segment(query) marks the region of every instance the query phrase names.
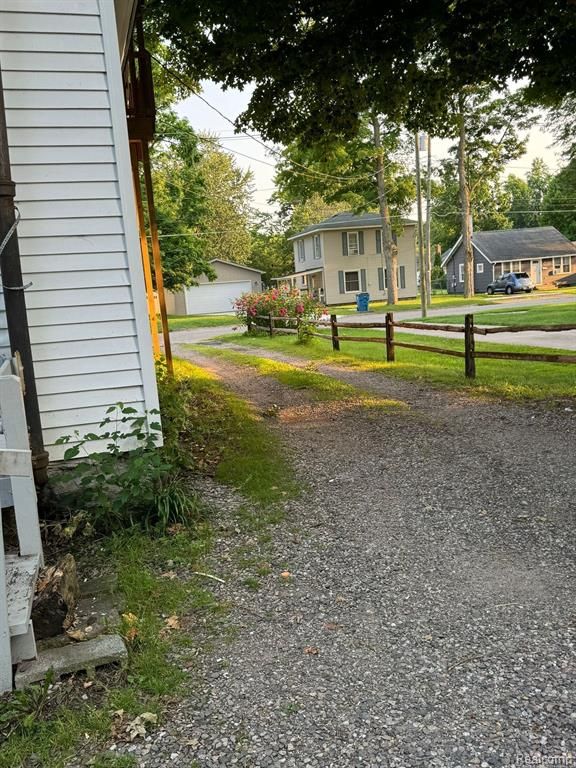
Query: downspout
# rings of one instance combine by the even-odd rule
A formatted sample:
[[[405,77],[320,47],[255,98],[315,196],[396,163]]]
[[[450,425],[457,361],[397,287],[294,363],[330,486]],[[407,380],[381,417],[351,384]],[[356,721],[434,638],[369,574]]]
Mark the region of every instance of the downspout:
[[[46,484],[49,457],[44,446],[31,347],[18,240],[16,232],[17,221],[14,204],[15,192],[15,185],[11,177],[11,172],[1,67],[0,68],[0,238],[0,270],[11,351],[22,371],[24,387],[24,401],[35,480],[40,485]]]

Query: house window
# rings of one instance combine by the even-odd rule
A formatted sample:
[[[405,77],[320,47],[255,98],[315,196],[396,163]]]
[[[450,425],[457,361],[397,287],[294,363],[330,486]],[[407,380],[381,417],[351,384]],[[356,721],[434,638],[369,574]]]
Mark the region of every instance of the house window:
[[[460,283],[464,283],[464,264],[462,263],[458,265],[459,275],[459,281]]]
[[[400,290],[401,289],[405,289],[406,287],[405,274],[405,268],[404,266],[400,266],[398,270],[397,278]]]
[[[317,259],[321,259],[321,246],[320,235],[315,235],[314,238],[314,258]]]
[[[521,262],[519,261],[514,261],[512,262],[511,263],[511,267],[510,272],[518,272],[522,271],[521,266]]]
[[[483,274],[484,272],[484,264],[482,263],[477,263],[476,266],[476,270],[477,274]]]
[[[304,262],[305,260],[305,249],[304,242],[303,240],[299,240],[298,242],[297,240],[297,245],[298,261],[300,262]]]
[[[349,255],[358,255],[360,251],[359,250],[359,239],[358,232],[347,232],[348,252]]]
[[[345,286],[345,291],[348,293],[353,292],[357,292],[360,290],[360,286],[359,271],[346,271],[344,274]]]
[[[570,272],[570,256],[563,256],[561,257],[554,257],[554,273],[562,272],[566,273]]]

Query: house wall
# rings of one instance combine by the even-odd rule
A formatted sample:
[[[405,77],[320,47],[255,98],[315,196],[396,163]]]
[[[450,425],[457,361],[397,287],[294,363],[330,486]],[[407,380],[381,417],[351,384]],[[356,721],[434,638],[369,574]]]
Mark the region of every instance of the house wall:
[[[553,288],[556,280],[564,275],[576,272],[576,254],[568,255],[570,268],[564,272],[564,261],[557,261],[563,256],[549,257],[538,259],[516,259],[512,261],[496,262],[492,265],[488,262],[475,250],[475,293],[485,293],[488,285],[494,278],[511,271],[528,273],[539,288]],[[448,293],[463,294],[464,284],[459,279],[459,265],[464,263],[464,251],[461,244],[446,266]],[[484,263],[484,274],[478,274],[476,266],[480,263]],[[536,269],[536,264],[541,264],[541,270]],[[541,280],[537,279],[541,273]]]
[[[465,258],[464,246],[460,245],[446,266],[447,284],[448,293],[460,294],[464,294],[464,282],[460,280],[460,265],[464,266]],[[474,287],[475,293],[485,293],[489,283],[493,281],[493,265],[489,262],[474,249]],[[479,265],[481,265],[482,272],[479,272]]]
[[[217,276],[216,281],[220,282],[251,281],[253,291],[258,292],[262,290],[262,285],[261,274],[250,269],[245,269],[242,265],[230,264],[215,262],[212,265]],[[198,278],[198,284],[205,284],[211,282],[204,274]]]
[[[364,229],[364,255],[342,255],[342,230],[323,231],[325,274],[325,299],[327,304],[339,304],[355,301],[356,292],[340,293],[339,271],[366,270],[366,289],[370,294],[372,300],[384,300],[387,296],[386,289],[379,288],[378,268],[385,268],[384,255],[376,253],[376,229]],[[405,287],[398,290],[400,299],[417,296],[417,277],[415,243],[415,226],[405,226],[403,233],[398,236],[398,265],[404,267]]]
[[[325,233],[317,233],[320,239],[320,258],[316,257],[314,249],[314,235],[299,238],[293,242],[294,264],[294,271],[299,272],[321,268],[324,263],[324,253]],[[302,259],[298,249],[298,242],[304,242],[304,258]]]
[[[53,443],[62,435],[95,431],[107,407],[121,400],[139,410],[157,408],[158,404],[133,193],[114,7],[112,0],[2,0],[0,7],[0,61],[2,66],[11,162],[21,220],[18,231],[25,283],[31,282],[26,298],[45,443],[53,460],[62,456],[63,448]],[[9,352],[5,313],[0,310],[0,348]]]

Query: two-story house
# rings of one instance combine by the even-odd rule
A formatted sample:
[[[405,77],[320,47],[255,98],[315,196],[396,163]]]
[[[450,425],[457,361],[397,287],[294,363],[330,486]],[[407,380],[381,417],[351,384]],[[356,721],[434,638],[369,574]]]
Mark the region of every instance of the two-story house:
[[[347,212],[337,214],[317,224],[313,224],[289,238],[293,242],[295,270],[293,274],[277,279],[279,283],[288,284],[314,296],[328,305],[354,302],[357,292],[368,292],[372,300],[385,300],[387,295],[388,277],[384,256],[382,250],[380,216],[372,213],[359,215]],[[403,220],[403,232],[396,237],[398,252],[398,293],[401,298],[417,296],[417,268],[415,244],[415,221]]]

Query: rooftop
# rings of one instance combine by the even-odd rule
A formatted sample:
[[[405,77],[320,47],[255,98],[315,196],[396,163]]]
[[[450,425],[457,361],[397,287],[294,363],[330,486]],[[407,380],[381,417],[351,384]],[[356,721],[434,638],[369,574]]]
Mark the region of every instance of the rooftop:
[[[318,223],[310,225],[287,239],[290,240],[320,231],[329,230],[339,230],[351,228],[377,228],[381,226],[381,217],[379,213],[373,213],[355,214],[351,212],[343,212],[334,215]],[[407,219],[402,219],[402,225],[415,225],[416,221]]]

